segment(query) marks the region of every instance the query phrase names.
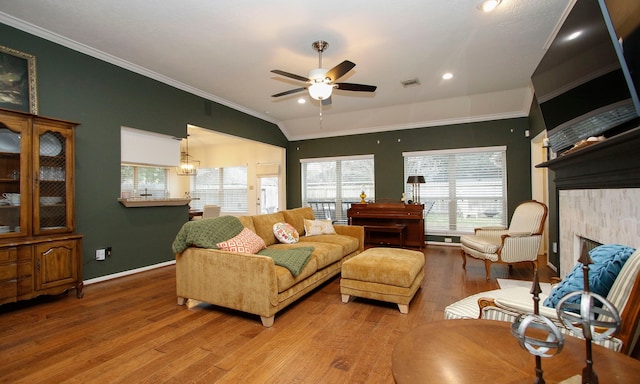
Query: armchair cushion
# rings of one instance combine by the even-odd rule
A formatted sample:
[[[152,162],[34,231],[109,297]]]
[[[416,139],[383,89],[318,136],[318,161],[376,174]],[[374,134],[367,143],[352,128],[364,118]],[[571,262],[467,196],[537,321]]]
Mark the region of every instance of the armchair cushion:
[[[626,246],[614,244],[608,244],[599,246],[590,251],[589,254],[593,262],[589,267],[589,290],[604,297],[608,295],[610,290],[620,271],[635,249]],[[567,294],[572,292],[584,290],[584,276],[582,268],[582,263],[577,263],[571,272],[566,275],[559,284],[557,284],[551,292],[548,298],[544,301],[543,305],[548,307],[555,308],[560,299]],[[575,296],[568,301],[576,304],[580,300],[578,296]]]
[[[499,248],[501,244],[500,238],[485,237],[477,236],[461,236],[460,240],[462,244],[478,252],[483,253],[492,254],[496,253]]]
[[[446,319],[463,319],[467,318],[476,319],[480,317],[480,309],[478,305],[478,299],[483,298],[489,298],[496,299],[496,303],[500,299],[502,299],[526,303],[532,303],[526,312],[532,312],[533,305],[532,298],[529,287],[511,287],[504,289],[498,289],[490,291],[481,292],[467,297],[449,305],[445,308],[444,313]]]

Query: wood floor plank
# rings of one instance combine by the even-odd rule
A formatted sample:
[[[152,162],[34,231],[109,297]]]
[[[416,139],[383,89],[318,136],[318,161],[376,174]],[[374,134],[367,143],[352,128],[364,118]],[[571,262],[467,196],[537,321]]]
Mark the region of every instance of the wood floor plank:
[[[425,248],[425,279],[410,305],[408,315],[401,314],[395,304],[357,298],[346,304],[340,301],[339,277],[329,281],[277,315],[273,328],[262,328],[259,317],[202,303],[189,308],[175,304],[175,266],[170,266],[84,287],[84,299],[78,299],[72,294],[37,298],[30,301],[0,305],[0,383],[276,383],[393,383],[391,372],[391,354],[397,340],[409,330],[430,321],[443,319],[444,306],[474,293],[498,288],[495,279],[486,282],[483,262],[468,260],[465,271],[458,247],[430,246]],[[507,266],[497,265],[492,268],[493,275],[522,279],[532,278],[531,267],[516,265],[510,272]],[[540,278],[547,282],[554,272],[543,267]]]

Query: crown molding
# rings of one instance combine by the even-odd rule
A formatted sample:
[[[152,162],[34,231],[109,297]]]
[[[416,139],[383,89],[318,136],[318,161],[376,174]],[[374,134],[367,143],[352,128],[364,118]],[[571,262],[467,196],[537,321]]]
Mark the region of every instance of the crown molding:
[[[7,14],[0,11],[0,22],[25,32],[87,55],[109,63],[184,91],[228,107],[268,122],[278,125],[279,122],[272,117],[247,108],[192,86],[183,83],[138,65],[132,63],[107,53],[70,39]]]

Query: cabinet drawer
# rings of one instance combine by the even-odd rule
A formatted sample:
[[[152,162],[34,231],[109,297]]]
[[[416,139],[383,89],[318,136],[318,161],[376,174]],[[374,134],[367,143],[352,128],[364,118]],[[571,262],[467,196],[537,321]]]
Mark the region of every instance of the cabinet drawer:
[[[17,256],[17,252],[16,248],[1,248],[0,251],[0,263],[6,262],[10,262],[15,261]]]
[[[0,284],[0,304],[7,302],[14,302],[17,295],[17,284],[15,280],[13,281],[7,281]]]
[[[15,264],[9,264],[5,265],[0,265],[0,281],[11,280],[16,278],[17,276],[17,265]]]

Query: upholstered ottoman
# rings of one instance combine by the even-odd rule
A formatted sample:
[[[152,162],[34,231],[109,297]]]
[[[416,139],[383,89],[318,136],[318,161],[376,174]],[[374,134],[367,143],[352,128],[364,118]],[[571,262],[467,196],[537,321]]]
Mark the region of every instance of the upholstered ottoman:
[[[394,248],[370,248],[350,259],[345,262],[342,267],[340,287],[343,302],[347,304],[352,296],[378,300],[397,304],[401,313],[408,314],[408,306],[424,279],[424,268],[425,260],[423,252]]]

